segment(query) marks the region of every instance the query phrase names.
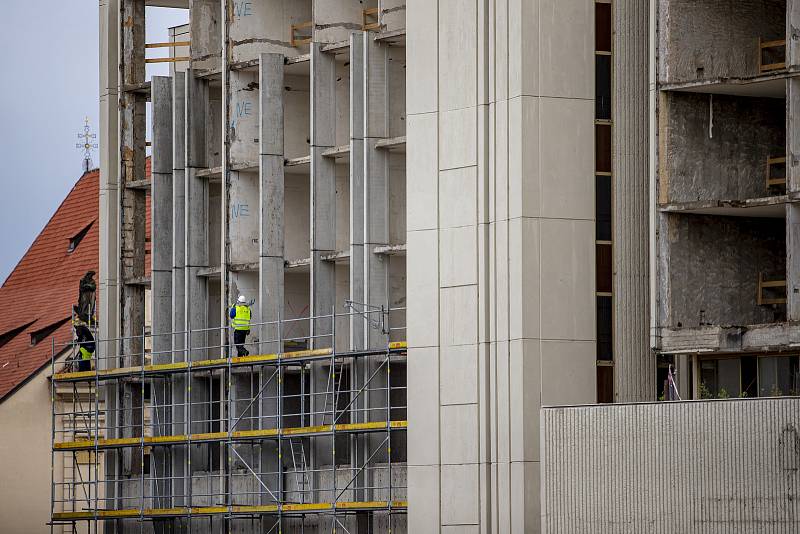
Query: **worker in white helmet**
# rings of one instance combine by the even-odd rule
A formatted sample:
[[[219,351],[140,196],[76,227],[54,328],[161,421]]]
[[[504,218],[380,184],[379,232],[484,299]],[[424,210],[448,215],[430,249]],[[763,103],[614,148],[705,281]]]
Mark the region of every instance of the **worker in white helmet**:
[[[244,346],[247,336],[250,332],[251,315],[251,311],[244,295],[240,295],[236,304],[230,310],[229,314],[234,331],[234,344],[237,350],[238,357],[249,355],[249,351]]]

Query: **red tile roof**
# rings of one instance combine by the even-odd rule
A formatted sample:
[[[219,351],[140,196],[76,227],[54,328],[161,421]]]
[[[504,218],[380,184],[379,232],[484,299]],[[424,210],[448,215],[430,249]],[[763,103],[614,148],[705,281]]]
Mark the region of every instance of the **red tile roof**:
[[[72,338],[70,319],[72,305],[77,302],[79,280],[89,270],[99,271],[99,170],[94,170],[83,174],[12,272],[0,288],[0,402],[50,361],[53,337],[57,345],[69,342]],[[88,231],[73,252],[68,251],[70,240],[88,226]],[[53,328],[38,344],[32,344],[32,334]],[[150,195],[147,195],[147,228],[149,237]],[[150,270],[149,253],[147,259],[147,275]]]

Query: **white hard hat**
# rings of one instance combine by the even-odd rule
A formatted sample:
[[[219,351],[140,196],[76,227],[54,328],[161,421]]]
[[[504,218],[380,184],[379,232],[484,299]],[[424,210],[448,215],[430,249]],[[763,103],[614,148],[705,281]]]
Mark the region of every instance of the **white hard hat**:
[[[238,300],[239,303],[245,303],[246,301],[246,299],[244,295],[239,295]]]

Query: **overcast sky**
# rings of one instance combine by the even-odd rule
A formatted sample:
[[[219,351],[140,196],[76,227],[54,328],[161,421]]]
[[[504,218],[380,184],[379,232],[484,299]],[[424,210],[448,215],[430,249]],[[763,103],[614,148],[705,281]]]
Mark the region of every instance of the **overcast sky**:
[[[83,151],[76,148],[77,134],[83,132],[84,118],[89,117],[93,132],[98,133],[99,101],[98,2],[94,0],[57,1],[4,0],[0,28],[0,131],[0,277],[4,281],[60,204],[82,173]],[[188,22],[188,11],[175,9],[147,8],[146,42],[168,41],[167,28]],[[147,65],[148,75],[167,75],[168,64]],[[167,49],[148,50],[148,57],[168,54]],[[99,151],[93,153],[94,166],[99,166]]]

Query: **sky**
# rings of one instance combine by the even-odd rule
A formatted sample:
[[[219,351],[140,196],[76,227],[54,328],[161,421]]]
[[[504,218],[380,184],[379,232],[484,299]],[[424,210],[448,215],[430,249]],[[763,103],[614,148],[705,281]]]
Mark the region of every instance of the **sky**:
[[[99,13],[97,0],[33,2],[29,0],[4,0],[3,16],[0,21],[0,85],[0,230],[0,282],[5,280],[82,174],[83,150],[76,148],[79,133],[83,133],[84,119],[88,117],[93,132],[99,134]],[[146,42],[168,41],[168,27],[186,23],[189,19],[187,10],[148,7],[146,13]],[[168,74],[168,64],[147,65],[147,76]],[[148,50],[148,58],[167,54],[167,49]],[[99,166],[99,151],[93,150],[93,166]]]

